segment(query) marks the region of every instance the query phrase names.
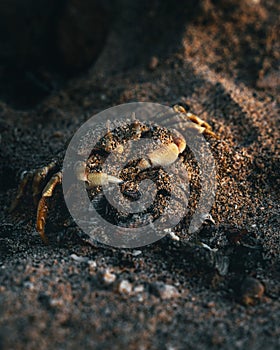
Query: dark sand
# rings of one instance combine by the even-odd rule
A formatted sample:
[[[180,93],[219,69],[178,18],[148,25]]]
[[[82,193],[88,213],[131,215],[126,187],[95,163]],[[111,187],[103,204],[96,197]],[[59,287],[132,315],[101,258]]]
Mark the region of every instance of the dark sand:
[[[162,6],[157,0],[140,6],[124,4],[109,32],[103,51],[88,71],[68,82],[35,105],[26,107],[25,90],[9,97],[4,94],[0,104],[1,153],[0,174],[1,178],[0,247],[0,349],[217,349],[276,349],[280,348],[279,197],[279,95],[280,63],[279,25],[280,7],[279,2],[245,0],[241,8],[238,1],[209,1],[200,1],[200,6],[179,4]],[[229,272],[223,277],[212,267],[201,263],[195,252],[187,252],[183,232],[177,232],[182,238],[182,242],[173,242],[167,237],[152,245],[141,248],[139,255],[133,250],[123,250],[90,246],[74,235],[75,228],[66,230],[61,240],[61,231],[49,228],[50,245],[44,245],[34,228],[35,210],[29,195],[15,214],[8,214],[9,205],[16,194],[20,173],[46,164],[65,150],[67,140],[85,120],[95,113],[112,106],[133,101],[150,101],[169,105],[177,101],[183,101],[189,105],[191,111],[210,123],[221,142],[211,144],[217,167],[218,186],[216,200],[211,212],[217,226],[206,226],[199,238],[212,237],[212,245],[230,258]],[[244,297],[252,292],[254,282],[260,294],[250,306]],[[110,285],[103,280],[106,269],[117,277]],[[159,282],[174,286],[173,293],[163,293],[164,287]],[[130,283],[125,291],[119,286],[123,280]],[[11,82],[5,81],[7,91],[12,91]],[[61,199],[59,192],[55,200],[59,208]],[[54,212],[49,221],[58,219]],[[265,288],[262,296],[261,285]]]

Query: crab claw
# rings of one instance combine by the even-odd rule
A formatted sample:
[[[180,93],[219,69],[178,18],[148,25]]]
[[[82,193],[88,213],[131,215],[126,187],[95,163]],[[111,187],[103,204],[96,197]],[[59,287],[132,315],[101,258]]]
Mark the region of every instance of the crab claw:
[[[177,145],[174,143],[169,143],[171,144],[163,145],[154,151],[149,153],[147,157],[148,158],[141,159],[138,165],[141,169],[145,169],[150,167],[153,166],[157,167],[158,166],[167,166],[173,164],[176,160],[178,158],[179,152]]]
[[[115,184],[119,184],[123,183],[123,180],[111,175],[104,173],[100,172],[96,172],[88,173],[86,170],[86,163],[84,162],[77,162],[75,165],[74,169],[76,176],[78,180],[87,182],[88,188],[90,188],[103,185]]]
[[[184,136],[179,132],[177,130],[173,129],[172,131],[172,135],[174,143],[175,143],[178,148],[179,154],[183,152],[185,150],[186,146],[186,140]]]
[[[178,131],[174,130],[172,132],[173,142],[168,144],[164,144],[155,150],[149,153],[146,158],[141,159],[139,163],[138,162],[138,167],[143,170],[153,166],[157,167],[158,166],[168,166],[174,163],[178,159],[179,154],[183,152],[186,146],[186,140]]]
[[[113,184],[120,184],[124,181],[114,176],[104,173],[100,172],[101,173],[94,172],[92,173],[88,173],[86,182],[87,181],[89,188],[97,186]]]

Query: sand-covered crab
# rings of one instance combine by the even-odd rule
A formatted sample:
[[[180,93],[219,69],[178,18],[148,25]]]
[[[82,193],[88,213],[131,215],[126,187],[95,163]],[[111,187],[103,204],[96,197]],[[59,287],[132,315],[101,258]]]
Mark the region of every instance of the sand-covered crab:
[[[132,116],[130,123],[112,130],[108,127],[107,133],[97,141],[86,162],[76,162],[73,166],[73,172],[78,180],[85,182],[89,198],[103,216],[114,224],[129,227],[135,227],[140,223],[152,221],[160,217],[172,193],[175,197],[176,207],[169,212],[170,217],[177,211],[183,210],[186,202],[186,190],[183,186],[174,188],[167,173],[164,168],[173,164],[180,156],[183,164],[188,149],[185,137],[175,129],[169,129],[153,123],[144,123]],[[48,165],[38,169],[24,173],[15,199],[11,207],[12,212],[19,205],[23,197],[27,195],[27,190],[31,188],[32,196],[37,207],[36,228],[44,242],[48,242],[45,230],[50,201],[57,187],[61,185],[63,175],[58,162],[54,161]],[[156,194],[155,201],[141,213],[126,213],[120,212],[104,199],[102,195],[102,186],[110,184],[116,184],[120,187],[120,191],[123,195],[123,206],[127,201],[132,202],[137,200],[143,195],[139,186],[140,182],[151,177],[156,185]],[[188,128],[200,134],[206,135],[211,138],[216,138],[210,125],[191,113],[187,112],[183,106],[176,104],[173,108],[174,113],[180,116],[181,120],[189,121]],[[141,158],[130,160],[125,158],[129,147],[129,141],[144,140],[149,138],[153,139],[155,144],[144,147]],[[111,152],[114,152],[116,159],[127,164],[118,174],[113,168],[104,173],[103,164]],[[209,215],[201,219],[213,219]],[[182,173],[177,175],[182,177]]]

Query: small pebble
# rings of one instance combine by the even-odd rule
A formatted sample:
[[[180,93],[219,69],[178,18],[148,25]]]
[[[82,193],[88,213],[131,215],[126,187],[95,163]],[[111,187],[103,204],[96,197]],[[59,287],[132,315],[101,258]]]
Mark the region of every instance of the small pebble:
[[[82,263],[80,262],[87,262],[89,261],[88,257],[82,257],[78,256],[75,254],[71,254],[70,256],[74,261]]]
[[[133,256],[137,256],[142,254],[142,251],[140,250],[134,250],[132,253]]]
[[[156,69],[157,68],[159,64],[159,60],[156,56],[152,56],[148,64],[148,69],[152,71]]]
[[[113,281],[114,283],[116,279],[116,275],[112,273],[108,270],[106,270],[102,277],[104,282],[106,283],[104,284],[108,284],[108,285],[113,283]]]
[[[215,302],[213,301],[211,301],[206,304],[207,308],[214,308],[215,306]]]
[[[144,301],[144,298],[142,294],[138,294],[137,297],[137,301],[141,303]]]
[[[176,241],[180,241],[180,237],[175,234],[175,233],[171,231],[170,233],[169,231],[169,235],[172,240]]]
[[[143,285],[139,285],[135,287],[134,290],[135,293],[140,293],[144,291],[144,286]]]
[[[64,136],[63,132],[59,131],[55,131],[52,135],[52,137],[57,138],[62,138]]]
[[[119,293],[124,294],[130,294],[132,290],[132,285],[129,281],[125,280],[122,280],[119,285],[118,288]]]
[[[164,300],[166,299],[170,299],[179,297],[180,294],[176,287],[172,286],[174,285],[165,284],[162,282],[156,282],[151,285],[151,289],[154,294]]]
[[[251,277],[246,277],[242,282],[240,288],[240,293],[239,297],[241,302],[246,306],[250,305],[254,305],[261,299],[263,295],[265,290],[264,286],[258,279]]]
[[[34,290],[35,288],[33,283],[28,281],[25,281],[23,284],[24,287],[30,290]]]
[[[88,264],[90,268],[96,268],[97,266],[97,265],[96,261],[92,260],[88,260]]]
[[[62,298],[57,298],[53,299],[50,299],[50,306],[57,307],[62,307],[64,304],[64,302]]]

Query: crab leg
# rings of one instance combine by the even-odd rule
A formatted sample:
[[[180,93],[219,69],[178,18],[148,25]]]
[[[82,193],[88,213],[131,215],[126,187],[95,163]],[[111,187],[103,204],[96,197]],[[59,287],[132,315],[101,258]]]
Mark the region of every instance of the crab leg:
[[[46,178],[50,173],[56,167],[56,163],[55,162],[51,162],[51,163],[35,171],[32,183],[32,191],[34,203],[36,205],[38,200],[38,196],[39,196],[42,190],[42,185],[44,182]]]
[[[202,133],[206,134],[215,138],[217,138],[216,134],[212,131],[212,127],[206,122],[197,116],[189,112],[187,112],[183,106],[176,104],[178,105],[174,105],[173,108],[175,112],[180,113],[186,115],[188,119],[194,123],[193,126],[196,129],[201,133]]]
[[[51,162],[50,164],[41,168],[32,171],[24,172],[23,172],[21,181],[18,190],[15,200],[12,203],[9,210],[11,212],[15,210],[26,193],[26,189],[30,183],[32,189],[32,193],[34,204],[37,205],[38,197],[41,193],[42,187],[46,178],[50,173],[50,172],[54,170],[57,165],[56,162]]]
[[[11,207],[10,205],[9,211],[12,212],[17,208],[21,200],[24,196],[28,185],[32,180],[34,175],[33,172],[25,172],[24,174],[23,172],[23,177],[20,183],[16,197],[12,202]]]
[[[37,210],[36,227],[36,229],[39,233],[42,239],[46,244],[47,242],[47,238],[45,235],[45,228],[46,220],[48,209],[47,202],[47,198],[51,197],[55,188],[58,184],[61,184],[62,178],[62,174],[63,173],[59,172],[52,176],[52,177],[47,184],[44,189],[42,193],[42,196],[39,202]]]

